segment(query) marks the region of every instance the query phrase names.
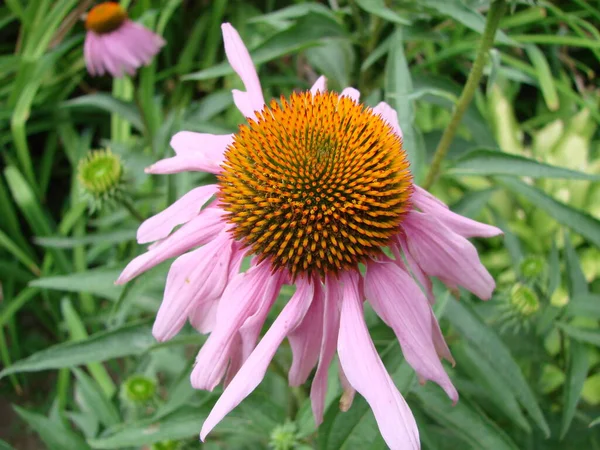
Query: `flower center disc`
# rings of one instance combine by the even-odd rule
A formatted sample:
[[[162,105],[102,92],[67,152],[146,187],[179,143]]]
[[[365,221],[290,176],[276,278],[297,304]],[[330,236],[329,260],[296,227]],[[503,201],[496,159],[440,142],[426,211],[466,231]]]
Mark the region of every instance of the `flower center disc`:
[[[322,277],[355,268],[368,257],[379,254],[397,232],[404,215],[409,209],[412,190],[412,178],[401,140],[380,116],[349,98],[332,92],[314,94],[305,92],[292,94],[289,100],[282,98],[280,104],[274,100],[245,125],[241,126],[232,143],[226,151],[220,181],[219,198],[228,220],[233,226],[230,232],[261,260],[270,259],[273,269],[287,268],[292,276],[318,274]]]
[[[87,30],[91,30],[99,34],[109,33],[119,28],[127,18],[127,13],[117,2],[104,2],[97,5],[88,12],[85,25]]]

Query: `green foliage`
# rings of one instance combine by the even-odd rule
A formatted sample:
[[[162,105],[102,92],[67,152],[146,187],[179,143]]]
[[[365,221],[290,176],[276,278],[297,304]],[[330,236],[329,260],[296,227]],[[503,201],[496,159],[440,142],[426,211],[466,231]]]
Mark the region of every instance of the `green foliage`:
[[[168,43],[150,65],[123,79],[91,78],[84,69],[82,16],[93,2],[68,0],[7,0],[0,5],[0,141],[2,163],[0,186],[0,395],[14,405],[15,432],[0,439],[0,449],[19,448],[19,433],[34,433],[40,448],[68,450],[148,448],[157,449],[386,449],[368,405],[358,394],[348,412],[340,412],[337,370],[331,370],[324,423],[315,428],[306,386],[288,388],[289,346],[283,344],[260,387],[225,419],[203,445],[198,442],[199,428],[220,394],[193,390],[188,382],[194,355],[206,339],[188,327],[170,342],[157,343],[151,334],[151,322],[160,304],[168,265],[163,264],[125,286],[113,285],[124,265],[143,250],[134,240],[139,221],[157,213],[193,187],[214,182],[214,176],[198,173],[156,177],[143,173],[156,160],[174,155],[168,141],[180,129],[211,133],[233,133],[244,119],[234,106],[230,91],[242,85],[225,59],[219,23],[229,20],[245,39],[257,64],[266,99],[308,88],[322,72],[331,90],[355,86],[368,106],[386,100],[397,112],[416,182],[422,182],[471,69],[492,0],[203,1],[159,0],[122,1],[131,18],[160,33]],[[576,0],[567,2],[512,1],[500,25],[473,100],[467,107],[432,191],[459,213],[501,227],[505,237],[474,243],[497,282],[496,295],[486,304],[463,294],[458,302],[438,285],[436,311],[457,364],[446,367],[462,398],[455,407],[433,382],[421,387],[392,334],[375,316],[368,326],[389,373],[415,413],[425,450],[476,449],[599,449],[600,441],[600,99],[596,77],[600,61],[600,8],[596,2]],[[91,148],[110,148],[111,152],[88,157]],[[112,208],[99,207],[108,198],[116,200]],[[88,212],[89,193],[93,197],[94,213]]]

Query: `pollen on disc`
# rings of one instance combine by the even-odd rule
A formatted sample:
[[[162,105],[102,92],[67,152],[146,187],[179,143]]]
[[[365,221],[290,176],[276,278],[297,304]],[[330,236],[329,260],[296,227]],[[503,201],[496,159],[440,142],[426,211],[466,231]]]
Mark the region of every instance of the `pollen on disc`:
[[[274,270],[287,269],[293,277],[316,274],[322,277],[357,268],[359,263],[382,252],[382,247],[388,245],[411,206],[412,178],[401,140],[386,121],[370,109],[347,97],[331,92],[315,94],[305,92],[292,94],[289,99],[274,100],[245,125],[241,126],[232,143],[226,150],[222,173],[219,178],[219,197],[234,237],[239,240],[260,260],[268,259]]]

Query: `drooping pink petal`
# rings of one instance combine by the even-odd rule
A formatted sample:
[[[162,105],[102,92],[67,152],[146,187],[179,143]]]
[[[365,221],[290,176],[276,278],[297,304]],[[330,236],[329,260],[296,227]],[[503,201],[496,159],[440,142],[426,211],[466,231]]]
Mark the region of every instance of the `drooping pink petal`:
[[[420,449],[419,435],[417,426],[409,407],[399,392],[385,368],[373,344],[364,320],[362,302],[358,295],[358,276],[354,274],[345,274],[341,277],[344,285],[343,290],[339,333],[338,342],[338,356],[345,374],[349,382],[365,399],[372,409],[382,436],[391,450]]]
[[[458,234],[466,238],[473,237],[491,237],[503,234],[502,230],[496,227],[478,222],[453,212],[444,204],[438,199],[425,190],[415,185],[415,190],[412,198],[415,205],[422,211],[433,216],[453,231]]]
[[[159,341],[164,341],[170,339],[179,332],[194,309],[205,303],[212,303],[220,298],[229,279],[230,265],[235,258],[233,241],[228,232],[221,232],[215,239],[198,249],[179,257],[171,266],[167,278],[164,297],[156,317],[153,328],[153,335]]]
[[[490,298],[495,287],[495,283],[492,277],[481,263],[476,249],[467,239],[456,233],[434,218],[426,214],[413,211],[406,216],[402,226],[405,232],[409,251],[419,265],[428,275],[438,277],[444,282],[461,286],[472,292],[480,298],[486,300]]]
[[[380,115],[393,129],[400,138],[402,138],[403,134],[399,124],[398,118],[396,110],[386,103],[385,102],[381,102],[373,108],[373,112]]]
[[[141,244],[155,241],[164,238],[169,235],[175,226],[186,223],[199,214],[200,210],[204,205],[218,190],[218,186],[214,184],[196,187],[188,192],[171,205],[161,212],[143,222],[138,229],[137,234],[137,241]]]
[[[310,395],[313,413],[315,420],[317,426],[322,423],[327,386],[329,368],[335,354],[338,337],[339,325],[339,306],[341,299],[341,291],[339,286],[339,282],[336,278],[328,277],[325,283],[324,310],[323,319],[323,329],[321,346],[319,360],[316,372],[312,382]]]
[[[367,270],[365,280],[365,292],[367,299],[377,313],[385,323],[393,329],[400,343],[405,358],[422,379],[434,381],[440,385],[455,403],[458,399],[458,394],[442,365],[437,353],[432,337],[433,328],[432,323],[433,317],[427,300],[410,275],[392,262],[384,262],[370,261],[367,265]]]
[[[97,56],[95,52],[95,41],[99,38],[96,34],[92,32],[87,32],[86,35],[84,45],[84,58],[87,70],[92,76],[101,75],[102,66],[97,67]]]
[[[310,90],[313,95],[314,95],[318,92],[325,92],[326,90],[326,77],[324,76],[320,76],[313,85]]]
[[[272,325],[222,394],[202,426],[200,437],[203,441],[207,434],[234,408],[257,387],[264,377],[268,366],[279,346],[288,334],[301,322],[309,307],[313,296],[313,284],[301,279],[297,283],[297,290]]]
[[[265,103],[259,79],[254,65],[247,49],[237,31],[228,22],[221,25],[223,35],[226,55],[232,67],[240,77],[246,89],[246,92],[237,91],[234,95],[234,101],[239,110],[247,117],[253,117],[255,112],[262,110]]]
[[[146,169],[146,173],[161,174],[165,174],[176,173],[184,171],[199,171],[217,174],[221,173],[221,165],[224,159],[224,153],[228,145],[233,142],[233,134],[217,135],[205,133],[198,133],[186,131],[182,131],[174,135],[170,143],[175,151],[176,156],[158,161]]]
[[[357,89],[350,87],[343,89],[340,95],[341,96],[345,96],[350,98],[356,102],[358,102],[360,98],[360,93]]]
[[[323,321],[324,305],[323,292],[319,281],[315,279],[315,287],[314,298],[310,307],[302,322],[288,337],[293,356],[292,364],[289,373],[289,384],[292,386],[298,386],[305,383],[311,371],[318,362],[323,331]]]
[[[446,342],[441,331],[439,324],[432,310],[430,312],[432,317],[431,321],[432,325],[432,339],[437,353],[440,358],[443,358],[450,362],[453,366],[456,364],[454,359]]]
[[[435,304],[435,298],[433,292],[433,287],[431,279],[427,275],[418,264],[408,250],[405,236],[401,232],[397,237],[395,244],[390,247],[395,257],[398,264],[403,268],[404,264],[402,263],[404,255],[409,270],[416,279],[425,293],[430,304]],[[399,252],[401,248],[402,253]]]
[[[247,271],[234,276],[227,286],[220,300],[215,327],[196,358],[196,364],[191,375],[191,383],[194,388],[212,391],[224,376],[227,365],[231,355],[231,346],[244,322],[256,312],[264,301],[269,301],[277,295],[281,286],[281,278],[271,274],[271,270],[268,260],[256,266],[253,266]]]
[[[153,245],[151,249],[131,261],[123,271],[117,280],[115,284],[123,284],[160,263],[170,258],[181,255],[194,247],[205,244],[214,238],[224,228],[223,215],[223,211],[218,208],[206,208],[197,216],[156,245]]]

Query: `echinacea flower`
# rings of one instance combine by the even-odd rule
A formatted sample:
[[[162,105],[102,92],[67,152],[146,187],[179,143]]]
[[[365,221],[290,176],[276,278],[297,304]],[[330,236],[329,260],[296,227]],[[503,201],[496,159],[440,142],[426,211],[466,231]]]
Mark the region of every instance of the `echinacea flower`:
[[[141,25],[129,20],[126,12],[117,2],[104,2],[95,6],[88,12],[85,23],[87,31],[84,46],[84,57],[88,72],[93,76],[102,75],[107,72],[116,77],[121,77],[125,73],[133,76],[137,68],[143,65],[147,65],[165,44],[164,39]]]
[[[166,259],[178,256],[168,274],[163,301],[152,330],[159,342],[172,338],[187,320],[202,333],[211,333],[198,355],[190,380],[194,388],[212,390],[223,380],[226,387],[201,429],[201,440],[260,383],[279,345],[287,336],[294,356],[288,379],[291,385],[303,384],[316,366],[311,387],[312,408],[317,425],[322,422],[328,372],[337,351],[343,388],[342,408],[349,408],[355,391],[364,397],[372,409],[383,437],[391,449],[419,449],[418,427],[409,408],[387,372],[370,337],[363,315],[363,301],[368,301],[380,318],[394,330],[404,355],[422,381],[431,380],[439,384],[455,403],[459,396],[441,363],[441,358],[453,361],[429,302],[433,301],[430,277],[436,277],[454,290],[460,285],[483,299],[489,299],[496,283],[480,262],[476,249],[466,238],[475,236],[488,237],[500,234],[500,229],[454,214],[446,205],[413,183],[395,110],[383,102],[372,109],[359,103],[359,91],[349,87],[338,93],[327,91],[323,76],[308,90],[266,105],[257,73],[238,32],[229,24],[222,25],[227,59],[242,80],[246,91],[233,90],[235,104],[248,120],[234,135],[220,135],[180,132],[170,141],[176,155],[153,164],[147,171],[156,175],[198,170],[218,175],[218,184],[194,188],[164,211],[145,221],[138,230],[138,243],[155,242],[125,268],[118,281],[124,283]],[[284,283],[296,285],[295,293],[257,345],[262,326]],[[251,256],[250,269],[240,273],[240,263],[245,255]],[[395,256],[392,260],[383,251],[387,246]]]

